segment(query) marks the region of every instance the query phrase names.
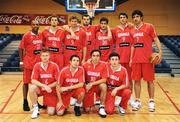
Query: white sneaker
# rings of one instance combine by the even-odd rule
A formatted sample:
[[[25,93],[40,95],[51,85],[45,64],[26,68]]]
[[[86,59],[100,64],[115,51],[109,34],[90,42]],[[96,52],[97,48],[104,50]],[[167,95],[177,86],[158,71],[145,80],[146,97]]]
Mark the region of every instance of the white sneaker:
[[[34,119],[38,118],[39,114],[39,110],[38,109],[34,109],[32,114],[31,117],[33,119]]]
[[[136,100],[132,108],[133,111],[138,111],[141,107],[141,102],[138,100]]]
[[[102,105],[99,109],[99,115],[103,118],[107,117],[105,116],[107,115],[103,106]]]
[[[70,104],[72,106],[74,106],[76,104],[77,100],[77,99],[71,97]]]
[[[149,100],[149,110],[150,112],[154,112],[155,110],[155,105],[154,100]]]
[[[120,115],[125,115],[126,111],[125,113],[125,109],[120,106],[118,106],[118,108]]]

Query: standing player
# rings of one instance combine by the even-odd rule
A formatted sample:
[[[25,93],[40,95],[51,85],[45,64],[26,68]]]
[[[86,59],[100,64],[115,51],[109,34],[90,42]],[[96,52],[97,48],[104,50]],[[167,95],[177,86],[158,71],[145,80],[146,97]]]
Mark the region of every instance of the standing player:
[[[30,110],[27,99],[28,89],[28,85],[31,81],[31,76],[34,65],[36,63],[39,61],[40,61],[40,55],[39,55],[42,48],[42,44],[43,38],[42,34],[38,32],[39,28],[39,23],[37,21],[33,21],[32,20],[31,25],[32,30],[24,34],[24,35],[21,42],[19,47],[20,63],[20,67],[23,68],[23,83],[24,81],[23,88],[23,96],[24,100],[23,105],[23,110],[26,111],[30,111]]]
[[[127,71],[124,67],[120,65],[120,58],[118,53],[112,53],[109,55],[110,65],[108,65],[109,77],[107,81],[107,92],[105,105],[106,111],[109,114],[113,114],[115,107],[114,103],[116,95],[117,96],[123,97],[122,98],[121,102],[118,107],[120,114],[124,115],[125,113],[125,109],[127,109],[127,104],[129,99],[131,95],[131,90],[127,87],[129,87],[129,83]]]
[[[135,80],[135,92],[136,100],[132,110],[136,111],[139,110],[141,107],[140,97],[141,89],[141,78],[143,78],[147,82],[149,97],[149,110],[150,112],[154,112],[155,111],[154,94],[154,82],[153,84],[154,76],[154,65],[151,63],[150,62],[149,58],[151,57],[152,51],[152,43],[154,39],[154,41],[159,51],[158,58],[159,56],[159,62],[161,61],[162,55],[162,51],[159,39],[158,40],[157,34],[155,30],[153,25],[148,23],[144,23],[143,20],[143,13],[139,10],[134,10],[132,13],[132,18],[135,25],[136,26],[132,29],[131,34],[133,37],[133,44],[131,56],[130,61],[130,66],[132,62],[132,79]]]
[[[86,33],[86,38],[87,48],[87,52],[86,59],[88,60],[91,56],[90,55],[91,51],[95,48],[95,34],[98,27],[96,26],[90,25],[91,21],[90,23],[91,19],[90,21],[90,16],[88,15],[84,15],[82,16],[82,20],[83,26],[80,28],[84,29],[84,30]]]
[[[110,29],[108,25],[108,19],[106,17],[102,17],[100,20],[100,30],[96,32],[96,36],[95,49],[96,49],[100,50],[102,54],[101,59],[102,61],[106,61],[106,62],[108,61],[108,57],[109,55],[112,51],[112,47],[113,43],[112,34]]]
[[[78,25],[78,18],[75,16],[71,16],[69,20],[70,22],[70,28],[74,33],[76,35],[73,35],[68,32],[65,33],[64,48],[64,62],[66,67],[69,63],[69,60],[72,55],[74,55],[74,54],[79,56],[80,58],[81,63],[83,64],[85,62],[86,58],[87,49],[86,44],[86,35],[83,29],[81,29]]]
[[[84,68],[79,66],[80,62],[80,57],[76,55],[72,55],[70,58],[70,65],[63,68],[60,73],[58,79],[58,84],[56,88],[57,95],[58,97],[58,101],[56,111],[57,109],[57,115],[63,115],[65,111],[65,109],[67,109],[70,103],[70,98],[73,97],[77,99],[77,101],[74,108],[75,114],[77,116],[81,116],[81,114],[80,107],[84,98],[85,91],[83,87],[85,81],[84,74]]]
[[[115,46],[115,51],[121,56],[120,61],[121,65],[127,69],[129,81],[130,81],[130,85],[131,91],[133,90],[133,86],[131,78],[131,67],[129,66],[130,56],[132,42],[132,38],[130,34],[130,29],[133,27],[129,27],[128,22],[127,24],[128,15],[125,13],[120,13],[119,15],[120,25],[119,25],[115,28],[113,30],[113,35],[115,42],[116,48]],[[130,105],[133,106],[134,102],[132,95],[131,96],[130,101]]]
[[[47,107],[47,111],[49,115],[54,115],[55,113],[55,108],[57,103],[56,86],[57,77],[59,70],[59,68],[57,64],[51,61],[49,61],[50,57],[50,54],[48,50],[44,49],[43,49],[41,53],[41,62],[36,63],[33,69],[32,75],[31,77],[32,81],[31,81],[29,93],[30,93],[30,97],[33,107],[33,112],[31,116],[32,119],[34,119],[38,117],[39,113],[37,102],[37,99],[39,95],[42,95],[43,97],[44,106],[45,104]]]
[[[60,69],[64,66],[63,56],[62,51],[63,53],[62,45],[64,38],[64,30],[60,29],[58,26],[58,16],[54,15],[52,15],[50,20],[51,26],[43,31],[44,42],[42,43],[44,43],[44,47],[50,51],[50,60],[54,62],[58,65]]]
[[[104,62],[100,61],[101,52],[98,50],[93,50],[91,53],[91,62],[87,62],[82,66],[84,66],[85,74],[86,84],[85,89],[86,87],[86,92],[84,100],[84,105],[86,112],[89,112],[94,104],[94,94],[95,92],[97,96],[98,95],[100,94],[100,100],[99,115],[104,118],[105,116],[106,118],[106,113],[104,107],[106,95],[107,89],[106,82],[108,75],[107,64]]]

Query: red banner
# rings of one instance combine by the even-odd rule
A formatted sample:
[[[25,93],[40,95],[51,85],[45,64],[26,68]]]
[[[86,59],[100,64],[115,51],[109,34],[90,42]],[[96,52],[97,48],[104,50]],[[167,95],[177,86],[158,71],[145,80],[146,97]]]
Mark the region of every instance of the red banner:
[[[51,15],[49,14],[0,14],[0,25],[30,25],[32,20],[36,20],[38,21],[40,25],[50,25],[50,19]],[[59,17],[59,25],[62,25],[67,24],[68,18],[67,20],[67,15],[58,15],[60,14],[56,15]]]

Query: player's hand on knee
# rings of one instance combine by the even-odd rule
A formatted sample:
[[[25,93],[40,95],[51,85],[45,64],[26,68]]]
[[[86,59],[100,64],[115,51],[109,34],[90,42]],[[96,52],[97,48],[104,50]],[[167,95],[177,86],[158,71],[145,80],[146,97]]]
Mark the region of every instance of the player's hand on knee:
[[[111,94],[112,96],[116,96],[117,90],[116,88],[112,90]]]
[[[57,115],[61,115],[59,116],[63,115],[66,108],[65,107],[63,104],[64,103],[58,102],[56,107],[56,111]]]

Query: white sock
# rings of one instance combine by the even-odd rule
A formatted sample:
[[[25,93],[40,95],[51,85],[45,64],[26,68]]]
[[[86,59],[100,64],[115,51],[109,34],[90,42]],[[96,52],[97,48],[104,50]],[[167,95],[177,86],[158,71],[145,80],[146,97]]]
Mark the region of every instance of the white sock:
[[[76,102],[75,105],[76,106],[81,107],[82,105],[82,103],[80,103],[80,104]]]
[[[152,99],[149,99],[149,102],[154,102],[154,99],[150,98]]]
[[[34,104],[33,106],[34,110],[38,110],[38,104]]]
[[[105,106],[101,104],[100,103],[100,108]]]

